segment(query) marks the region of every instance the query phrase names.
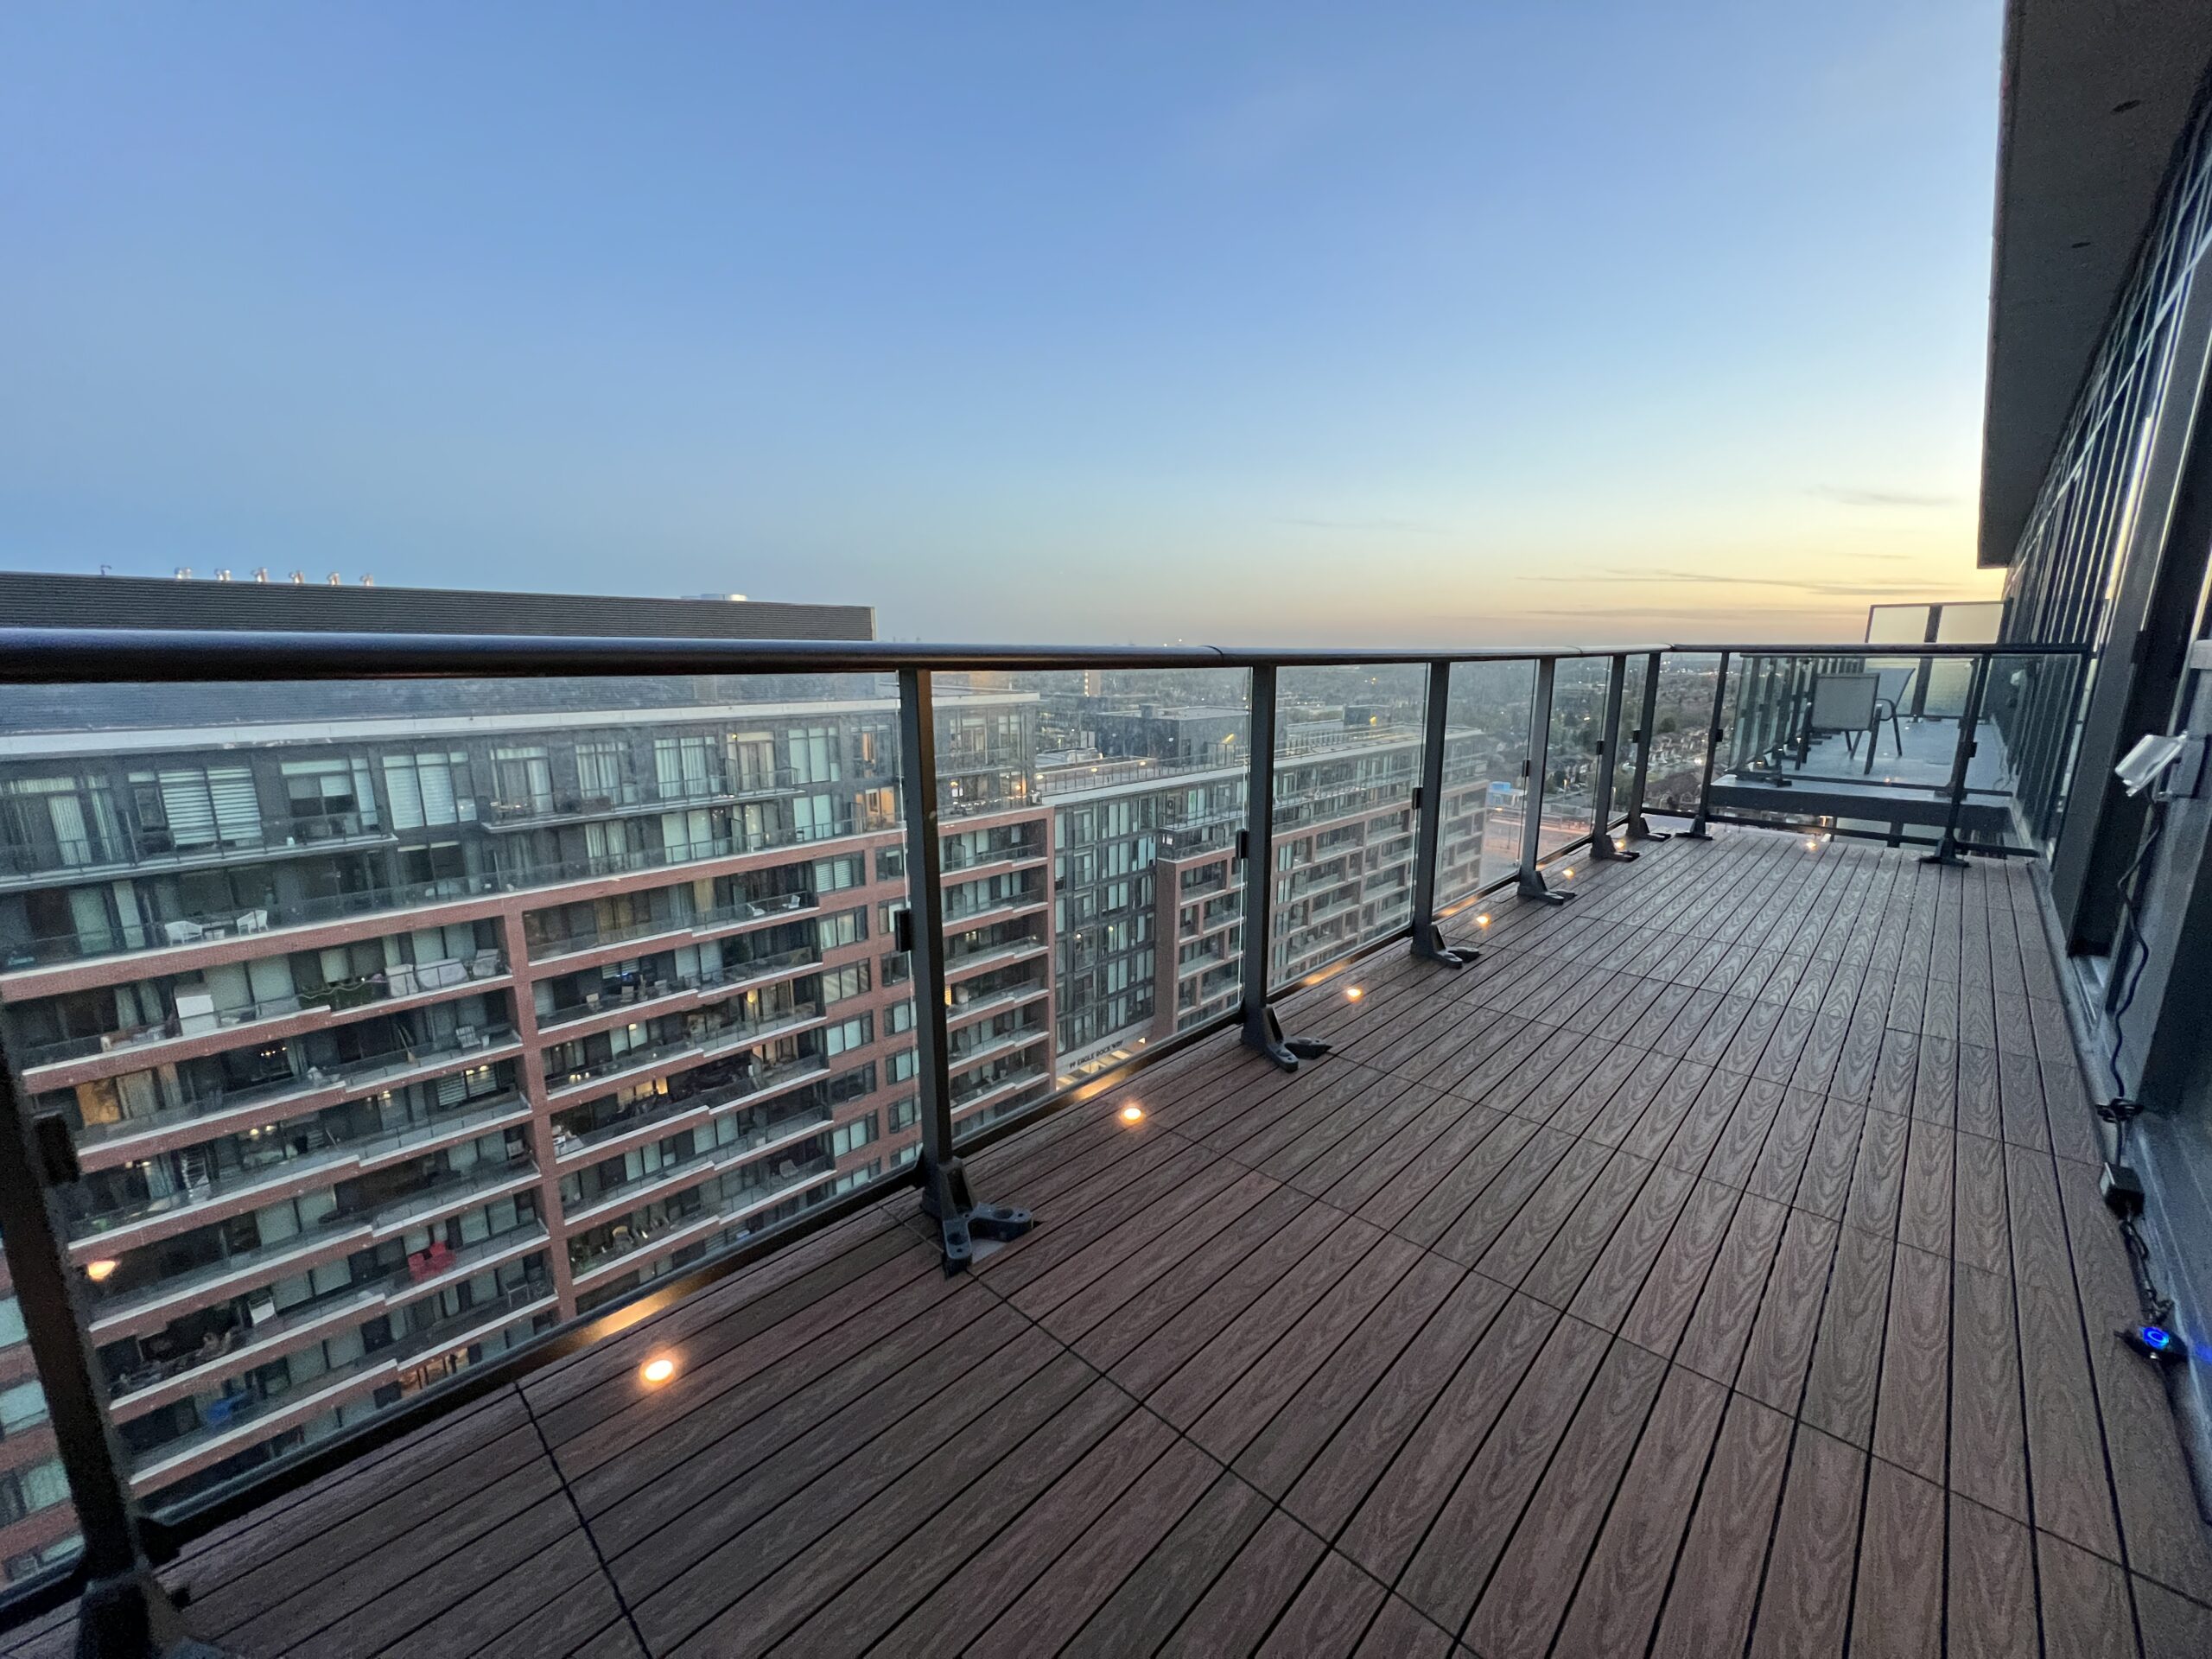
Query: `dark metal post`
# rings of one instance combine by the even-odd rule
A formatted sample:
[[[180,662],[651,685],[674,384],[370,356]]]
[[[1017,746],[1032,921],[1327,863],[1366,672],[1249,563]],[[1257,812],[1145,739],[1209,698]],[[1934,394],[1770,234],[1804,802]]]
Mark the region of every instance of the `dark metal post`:
[[[1245,862],[1242,1011],[1244,1042],[1287,1071],[1296,1071],[1299,1059],[1328,1052],[1328,1044],[1286,1039],[1268,999],[1270,950],[1270,902],[1274,876],[1272,818],[1277,716],[1277,669],[1269,664],[1251,670],[1250,709],[1251,745],[1248,772],[1247,825],[1240,838]]]
[[[84,1659],[139,1659],[143,1656],[217,1656],[218,1651],[189,1637],[176,1603],[159,1582],[145,1549],[129,1483],[129,1461],[106,1409],[96,1355],[76,1304],[75,1274],[68,1263],[66,1231],[53,1199],[52,1183],[73,1178],[74,1152],[63,1119],[35,1124],[0,1034],[0,1083],[7,1122],[0,1127],[0,1237],[83,1540],[86,1586],[79,1608],[77,1652]]]
[[[915,1037],[921,1147],[918,1154],[923,1211],[939,1223],[944,1270],[949,1275],[965,1269],[973,1259],[973,1237],[1007,1239],[1027,1231],[1033,1223],[1027,1211],[974,1200],[955,1148],[950,1083],[946,970],[932,682],[930,671],[906,667],[899,671],[901,792],[907,843],[908,906],[899,945],[910,954],[910,979],[916,1006]]]
[[[1914,678],[1913,698],[1909,717],[1916,722],[1925,716],[1927,695],[1935,659],[1924,657],[1917,659],[1917,671]],[[1942,607],[1941,603],[1929,605],[1923,631],[1923,643],[1936,643],[1939,639]]]
[[[1613,783],[1625,689],[1626,654],[1617,654],[1611,657],[1592,793],[1592,855],[1598,860],[1633,860],[1639,855],[1616,846],[1609,827],[1612,814]]]
[[[1668,840],[1668,834],[1652,831],[1644,815],[1651,748],[1656,734],[1656,707],[1662,655],[1653,652],[1648,658],[1637,727],[1632,736],[1637,746],[1637,756],[1632,779],[1625,832],[1630,841]]]
[[[1957,828],[1965,798],[1969,763],[1977,748],[1975,735],[1992,658],[1986,653],[1975,657],[1961,714],[1948,791],[1948,802],[1942,835],[1936,851],[1922,858],[1924,863],[1963,866],[1967,861],[1958,844]]]
[[[1443,660],[1429,664],[1421,780],[1416,791],[1417,828],[1414,897],[1411,918],[1411,950],[1414,957],[1456,968],[1472,963],[1479,953],[1471,949],[1458,949],[1446,945],[1435,920],[1435,896],[1440,857],[1446,740],[1452,664]]]
[[[1524,825],[1522,857],[1516,887],[1519,896],[1547,903],[1563,904],[1573,895],[1548,889],[1539,866],[1546,776],[1548,766],[1548,742],[1557,659],[1543,658],[1537,659],[1531,708],[1531,719],[1527,761],[1528,785],[1524,794]]]
[[[1730,653],[1724,650],[1719,656],[1707,736],[1707,747],[1702,767],[1698,803],[1691,825],[1684,833],[1685,838],[1709,840],[1709,798],[1718,747],[1723,734],[1722,720],[1727,682]]]

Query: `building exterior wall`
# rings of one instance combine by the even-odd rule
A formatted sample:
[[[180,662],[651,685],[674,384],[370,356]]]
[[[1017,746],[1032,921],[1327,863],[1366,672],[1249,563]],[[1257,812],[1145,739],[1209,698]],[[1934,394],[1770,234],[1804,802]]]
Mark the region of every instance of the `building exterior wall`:
[[[86,1273],[96,1341],[142,1491],[188,1490],[336,1428],[515,1342],[912,1158],[917,1141],[911,999],[892,932],[907,893],[891,700],[849,696],[607,710],[580,687],[569,710],[417,711],[379,720],[302,701],[295,719],[168,728],[149,725],[0,734],[0,1007],[27,1094],[73,1126],[87,1178],[71,1193],[72,1258]],[[955,1100],[962,1122],[986,1122],[1047,1090],[1053,1071],[1049,811],[1033,800],[1032,699],[973,690],[939,699]],[[0,1557],[27,1571],[60,1516],[31,1501],[0,1516]],[[0,1443],[0,1506],[10,1471],[41,1462],[32,1425]],[[28,1368],[28,1351],[0,1343],[0,1367]]]

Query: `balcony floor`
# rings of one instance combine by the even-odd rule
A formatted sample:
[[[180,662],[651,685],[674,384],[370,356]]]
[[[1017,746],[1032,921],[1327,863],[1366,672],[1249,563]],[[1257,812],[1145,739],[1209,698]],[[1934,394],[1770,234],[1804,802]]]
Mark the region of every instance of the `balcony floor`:
[[[1582,867],[1563,910],[1498,902],[1481,963],[1458,974],[1382,957],[1286,1008],[1286,1026],[1340,1046],[1289,1078],[1218,1037],[976,1160],[979,1189],[1035,1208],[1038,1230],[947,1281],[904,1193],[203,1542],[167,1573],[192,1587],[194,1625],[241,1654],[577,1655],[1228,1653],[1535,1656],[1897,1653],[2212,1653],[2212,1567],[2159,1379],[2109,1334],[2134,1311],[2126,1254],[2097,1198],[2094,1136],[2023,868],[1934,869],[1885,849],[1725,829],[1711,846],[1675,839],[1630,866]],[[664,1346],[683,1358],[677,1381],[647,1394],[634,1368]],[[58,1650],[60,1625],[9,1652]]]

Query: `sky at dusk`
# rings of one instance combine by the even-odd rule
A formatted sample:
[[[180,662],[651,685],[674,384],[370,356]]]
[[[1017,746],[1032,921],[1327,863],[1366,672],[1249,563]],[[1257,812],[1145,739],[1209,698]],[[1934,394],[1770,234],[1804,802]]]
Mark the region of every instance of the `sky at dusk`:
[[[1997,111],[2000,0],[1840,0],[1840,3],[849,5],[9,5],[0,35],[0,569],[375,575],[379,583],[870,602],[886,638],[1091,642],[1589,643],[1858,637],[1870,601],[1995,597],[1973,559]]]

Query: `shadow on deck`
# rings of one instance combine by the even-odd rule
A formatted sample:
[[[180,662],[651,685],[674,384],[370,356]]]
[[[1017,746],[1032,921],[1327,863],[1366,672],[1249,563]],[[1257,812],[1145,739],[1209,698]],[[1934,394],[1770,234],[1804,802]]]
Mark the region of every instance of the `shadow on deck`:
[[[1541,1656],[1895,1653],[2212,1654],[2212,1567],[2159,1378],[2111,1334],[2135,1307],[2126,1255],[2097,1198],[2097,1142],[2023,869],[1996,863],[1942,870],[1879,848],[1723,829],[1711,845],[1673,840],[1632,865],[1583,866],[1564,910],[1497,902],[1479,964],[1458,975],[1382,956],[1286,1007],[1286,1025],[1338,1047],[1290,1078],[1218,1037],[977,1160],[978,1186],[1037,1211],[1037,1231],[947,1281],[903,1194],[206,1541],[171,1569],[200,1631],[246,1655],[1237,1654]],[[682,1369],[655,1392],[637,1367],[665,1351]],[[60,1625],[10,1651],[67,1651]]]

